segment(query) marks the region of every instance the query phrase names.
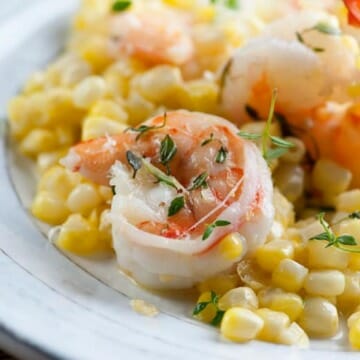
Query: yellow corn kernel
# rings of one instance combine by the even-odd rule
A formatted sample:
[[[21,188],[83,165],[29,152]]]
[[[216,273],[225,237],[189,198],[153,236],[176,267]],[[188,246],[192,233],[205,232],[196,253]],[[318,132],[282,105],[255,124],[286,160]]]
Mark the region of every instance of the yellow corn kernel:
[[[84,183],[78,185],[72,190],[67,199],[66,204],[71,212],[75,213],[79,213],[86,216],[95,208],[101,204],[102,200],[95,186],[89,183]]]
[[[249,341],[254,339],[258,336],[262,329],[264,325],[264,320],[258,315],[250,310],[239,307],[235,307],[226,311],[222,320],[220,329],[221,333],[224,337],[233,341],[240,342],[244,342]]]
[[[232,289],[237,287],[239,283],[239,279],[237,275],[233,274],[223,274],[221,275],[217,275],[210,278],[198,284],[197,287],[200,292],[214,291],[216,294],[220,296],[224,294],[228,291]]]
[[[30,94],[44,90],[45,82],[45,74],[42,72],[34,72],[27,81],[24,88],[23,93],[27,95]]]
[[[299,295],[292,293],[286,293],[279,289],[266,289],[258,292],[258,297],[260,306],[269,308],[275,311],[283,312],[287,314],[291,321],[295,321],[301,314],[303,310],[304,306],[303,300]]]
[[[62,223],[66,219],[69,214],[69,211],[65,204],[64,200],[56,195],[56,193],[44,191],[41,191],[36,194],[31,207],[32,214],[37,218],[43,221],[52,225],[57,225]]]
[[[103,246],[99,238],[99,234],[97,229],[90,222],[84,218],[79,214],[72,214],[61,227],[59,235],[55,242],[58,247],[63,250],[79,255],[89,255],[97,252],[104,251]]]
[[[45,172],[42,176],[38,184],[38,191],[46,191],[54,193],[61,198],[65,199],[69,194],[75,186],[79,184],[81,180],[81,176],[79,174],[73,173],[67,170],[59,165],[55,165]]]
[[[79,140],[78,129],[72,126],[59,126],[55,128],[55,136],[57,140],[58,146],[59,147],[69,147],[76,143]]]
[[[293,258],[294,254],[294,247],[290,241],[282,240],[275,240],[265,244],[257,249],[255,255],[256,260],[260,267],[265,270],[270,272],[274,270],[278,265],[280,261],[286,258]]]
[[[353,236],[359,243],[360,241],[360,223],[358,219],[349,219],[351,220],[342,221],[338,226],[337,224],[337,229],[336,231],[337,235],[341,235],[346,234]]]
[[[360,96],[360,85],[357,81],[356,83],[350,84],[347,88],[347,92],[350,97],[355,97],[353,98]],[[359,55],[356,59],[356,66],[359,70],[360,66],[360,59]]]
[[[44,152],[48,152],[55,149],[57,146],[57,139],[55,133],[49,130],[45,129],[32,129],[28,134],[20,143],[20,151],[28,156],[34,156],[40,153]]]
[[[324,193],[333,195],[337,195],[345,191],[349,186],[351,182],[352,176],[350,171],[327,159],[321,159],[316,162],[312,175],[312,182],[314,187]],[[328,175],[331,174],[331,176]]]
[[[200,22],[212,22],[216,14],[216,10],[214,6],[208,5],[210,6],[199,6],[196,11],[196,19]]]
[[[116,102],[111,100],[100,100],[91,108],[89,116],[93,116],[104,117],[109,118],[118,122],[126,124],[128,120],[128,115],[124,109],[123,106]]]
[[[356,322],[360,319],[360,311],[357,311],[350,315],[347,320],[347,324],[348,328],[351,328],[355,323]]]
[[[99,189],[99,193],[103,200],[106,201],[110,201],[113,197],[113,192],[111,188],[107,186],[100,186]]]
[[[126,108],[129,115],[129,120],[130,124],[136,125],[146,119],[150,116],[155,112],[155,105],[146,99],[136,92],[131,92],[126,102]]]
[[[272,274],[272,283],[276,286],[290,292],[298,292],[302,287],[304,283],[306,277],[308,273],[308,269],[302,265],[293,260],[289,259],[282,259]]]
[[[332,303],[325,299],[320,297],[313,297],[305,300],[304,310],[302,314],[299,319],[299,325],[304,329],[306,333],[313,337],[324,338],[333,336],[337,333],[339,326],[339,320],[338,313],[336,307]]]
[[[307,335],[304,331],[297,323],[294,322],[287,328],[281,330],[276,342],[286,345],[291,345],[296,346],[302,348],[308,348],[309,346],[309,339]]]
[[[96,73],[99,73],[109,66],[113,60],[108,50],[108,38],[100,35],[93,35],[91,36],[87,36],[81,44],[78,50],[82,59],[89,63]]]
[[[306,153],[306,149],[305,145],[303,141],[295,137],[290,136],[283,138],[287,141],[292,143],[293,147],[288,150],[282,157],[282,160],[287,162],[296,164],[300,163],[303,159]]]
[[[91,107],[94,103],[102,98],[106,93],[106,84],[103,78],[98,76],[91,76],[86,78],[82,81],[74,88],[73,97],[74,104],[78,107],[83,109],[87,109]]]
[[[233,307],[239,307],[246,308],[252,310],[258,308],[258,301],[257,297],[255,293],[251,288],[247,287],[239,287],[230,290],[223,295],[219,300],[218,305],[221,310],[227,310]]]
[[[227,41],[233,46],[237,48],[241,46],[244,42],[244,36],[239,32],[237,24],[235,24],[230,22],[226,24],[222,28],[223,31]]]
[[[134,77],[131,82],[131,88],[149,101],[160,104],[167,104],[174,99],[174,95],[178,92],[182,85],[182,76],[179,68],[167,65],[160,65]]]
[[[216,315],[217,311],[217,308],[215,304],[211,303],[210,303],[198,314],[194,316],[201,321],[208,323],[209,323],[213,320]],[[204,291],[199,297],[197,303],[205,302],[209,302],[211,299],[211,292],[209,291]]]
[[[220,246],[218,248],[220,253],[225,259],[229,260],[233,260],[237,259],[242,255],[243,251],[243,244],[244,238],[238,233],[233,233],[226,235],[220,242],[218,246]]]
[[[287,328],[290,324],[290,320],[288,316],[284,313],[279,312],[271,310],[266,308],[256,310],[256,314],[260,316],[264,320],[264,325],[261,331],[257,337],[260,340],[270,342],[277,342],[280,332]]]
[[[91,74],[91,68],[89,64],[84,61],[81,60],[81,59],[77,59],[79,60],[73,62],[73,63],[68,65],[62,72],[61,76],[60,81],[61,86],[71,88],[75,86],[86,78],[90,76]]]
[[[273,201],[275,209],[275,220],[279,222],[283,225],[284,228],[288,228],[290,226],[294,224],[295,214],[294,210],[293,205],[279,190],[280,189],[275,188],[274,190]]]
[[[349,330],[349,341],[351,345],[352,348],[356,350],[360,350],[360,319],[357,319],[352,325]]]
[[[356,253],[351,253],[350,256],[348,266],[349,269],[357,271],[360,271],[360,254]]]
[[[175,7],[177,7],[183,9],[191,9],[193,6],[193,1],[191,0],[161,0],[166,4]]]
[[[357,211],[360,207],[360,189],[355,189],[339,194],[336,198],[336,199],[335,203],[337,211],[348,212],[352,212]]]
[[[308,294],[329,297],[340,295],[344,291],[345,287],[345,277],[343,273],[337,270],[314,270],[310,271],[305,280],[304,287]]]
[[[184,108],[195,111],[199,111],[211,113],[217,113],[217,102],[219,89],[215,82],[203,79],[200,80],[196,80],[190,81],[184,84],[184,85],[176,96],[178,97],[179,103],[179,107]]]
[[[349,254],[343,251],[337,249],[333,247],[325,247],[328,243],[324,241],[313,240],[308,242],[308,264],[309,268],[324,269],[335,269],[342,270],[346,268],[348,264],[349,260]],[[322,232],[320,231],[318,234]]]
[[[355,307],[359,305],[360,293],[360,272],[356,271],[345,271],[344,276],[345,274],[345,288],[342,294],[337,297],[338,305],[344,312],[352,311]]]
[[[81,137],[83,141],[103,136],[108,135],[113,135],[122,133],[128,126],[122,123],[105,117],[94,116],[90,116],[85,119],[82,130],[82,135]]]
[[[255,291],[258,291],[266,287],[270,283],[270,279],[267,273],[263,270],[251,259],[246,259],[241,261],[240,261],[237,267],[237,272],[239,277],[243,283],[251,288]]]
[[[43,173],[53,166],[57,165],[59,161],[59,160],[67,154],[68,150],[67,148],[62,148],[64,149],[56,150],[56,151],[40,153],[37,158],[37,168],[41,174],[42,173]]]

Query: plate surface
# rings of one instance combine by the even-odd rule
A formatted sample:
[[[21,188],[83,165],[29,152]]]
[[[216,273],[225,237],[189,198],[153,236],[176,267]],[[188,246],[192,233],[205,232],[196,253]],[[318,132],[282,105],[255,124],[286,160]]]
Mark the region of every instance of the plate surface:
[[[153,293],[138,287],[117,269],[114,261],[87,260],[62,254],[48,242],[45,235],[47,228],[34,220],[27,209],[35,187],[35,177],[30,162],[20,157],[7,139],[6,129],[0,137],[0,347],[22,358],[31,359],[120,359],[182,359],[237,359],[283,357],[290,359],[352,359],[358,354],[343,351],[346,342],[340,334],[336,340],[312,342],[311,350],[303,351],[287,347],[255,342],[245,345],[232,344],[220,339],[216,330],[194,321],[190,318],[191,304],[188,297]],[[31,72],[44,66],[61,51],[70,19],[78,4],[76,0],[64,0],[60,2],[50,0],[37,2],[6,22],[0,29],[0,106],[2,118],[6,116],[6,103],[18,90]],[[147,318],[132,312],[129,303],[129,298],[140,298],[151,302],[162,311],[157,318]]]

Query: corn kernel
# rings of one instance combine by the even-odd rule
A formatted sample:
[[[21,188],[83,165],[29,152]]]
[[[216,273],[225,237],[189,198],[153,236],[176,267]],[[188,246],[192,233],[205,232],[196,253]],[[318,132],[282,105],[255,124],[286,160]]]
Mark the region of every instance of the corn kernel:
[[[58,247],[63,250],[79,255],[89,255],[104,250],[98,236],[98,230],[79,214],[72,214],[61,227],[58,237],[55,242]]]
[[[91,67],[85,62],[80,60],[71,64],[64,69],[61,75],[61,79],[60,80],[61,86],[68,87],[73,87],[79,83],[83,80],[91,75]]]
[[[143,121],[148,118],[151,114],[155,112],[155,105],[146,99],[136,92],[131,92],[126,102],[126,108],[129,115],[129,120],[130,124],[137,124]]]
[[[277,342],[281,344],[287,345],[291,345],[296,346],[302,348],[308,348],[309,346],[309,339],[307,335],[304,331],[298,324],[294,322],[288,328],[282,329],[278,337]]]
[[[294,224],[295,214],[294,210],[293,205],[279,190],[280,189],[275,188],[274,190],[273,201],[275,209],[275,220],[279,222],[283,225],[284,229]]]
[[[220,254],[227,260],[234,260],[238,258],[242,255],[243,251],[243,244],[244,238],[238,233],[231,233],[223,238],[218,245]]]
[[[267,273],[264,272],[253,260],[249,259],[244,260],[240,261],[237,267],[237,272],[239,277],[243,283],[251,288],[255,291],[258,291],[266,287],[270,283],[270,279]]]
[[[337,332],[339,327],[339,322],[338,313],[336,307],[328,301],[323,298],[319,297],[313,297],[305,300],[304,310],[302,314],[299,319],[299,325],[304,329],[306,333],[313,337],[317,337],[321,338],[334,336]]]
[[[352,212],[357,211],[360,207],[360,189],[356,189],[350,191],[344,192],[337,196],[335,205],[336,205],[337,212],[338,211],[348,212]]]
[[[292,293],[286,293],[279,289],[267,289],[259,292],[258,295],[260,306],[269,308],[275,311],[286,313],[289,317],[291,321],[295,321],[301,314],[303,310],[304,306],[303,300],[299,295]]]
[[[90,116],[94,116],[103,117],[109,118],[118,122],[126,124],[128,120],[128,115],[124,109],[123,106],[116,102],[109,100],[101,100],[95,103],[95,105],[91,108],[90,112]]]
[[[337,249],[333,247],[326,248],[327,243],[328,242],[324,241],[313,240],[308,242],[308,264],[310,268],[323,269],[327,268],[330,269],[335,269],[342,270],[346,268],[348,264],[349,260],[349,254],[343,251]]]
[[[345,277],[345,288],[342,294],[337,298],[339,307],[345,311],[352,311],[355,307],[359,305],[360,293],[360,272],[356,271],[347,271],[344,273]]]
[[[348,317],[347,321],[347,325],[350,329],[360,318],[360,311],[357,311],[355,312]]]
[[[191,9],[193,6],[193,1],[191,0],[161,0],[166,4],[175,7],[177,7],[183,9]]]
[[[247,287],[239,287],[230,290],[223,295],[219,300],[218,305],[221,310],[227,310],[233,307],[240,307],[250,309],[250,310],[258,308],[258,301],[257,297],[255,293],[251,288]]]
[[[44,89],[45,83],[45,74],[42,72],[34,72],[27,81],[23,90],[24,94],[29,94],[41,91]]]
[[[113,192],[111,188],[107,186],[100,186],[99,189],[99,193],[103,200],[106,201],[111,201],[111,200],[113,196]]]
[[[348,266],[349,269],[357,271],[360,271],[360,254],[356,253],[351,253],[350,256]]]
[[[284,240],[276,240],[267,243],[257,249],[255,254],[256,260],[260,267],[265,270],[270,272],[274,270],[278,265],[280,261],[286,258],[292,258],[294,255],[294,248],[291,242]]]
[[[82,135],[81,137],[83,141],[107,135],[113,135],[122,133],[128,126],[122,123],[105,117],[94,116],[90,116],[85,118],[82,130]]]
[[[67,148],[63,148],[65,149],[56,150],[56,151],[40,153],[37,158],[37,168],[41,174],[42,173],[43,173],[53,166],[57,164],[58,164],[59,160],[67,154]]]
[[[97,191],[96,187],[94,185],[90,184],[83,183],[83,184],[78,185],[72,190],[67,199],[66,204],[70,210],[74,213],[79,213],[86,216],[91,212],[91,210],[95,208],[100,205],[101,201],[102,201],[100,196]]]
[[[61,198],[65,199],[76,185],[80,183],[81,178],[79,174],[73,173],[58,165],[51,168],[43,174],[39,182],[38,187],[38,191],[47,191],[55,194]]]
[[[360,319],[357,319],[352,325],[349,330],[349,341],[353,349],[360,350]]]
[[[106,92],[106,84],[103,78],[98,76],[90,76],[85,79],[78,84],[74,89],[73,98],[74,104],[78,107],[83,109],[87,109],[93,105],[93,104],[104,96]]]
[[[310,271],[306,278],[304,285],[305,290],[310,294],[328,297],[340,295],[344,291],[345,287],[345,278],[344,274],[337,270],[318,270],[316,271]]]
[[[32,129],[28,134],[22,141],[20,144],[20,151],[25,154],[29,156],[34,156],[40,153],[44,152],[48,152],[55,149],[57,145],[57,139],[54,132],[46,129]]]
[[[290,292],[298,292],[302,287],[308,272],[308,269],[303,266],[295,261],[290,259],[282,259],[272,274],[272,283],[276,286]]]
[[[329,160],[324,159],[320,159],[315,165],[312,175],[312,182],[314,187],[324,193],[335,195],[337,195],[345,191],[350,185],[352,179],[352,175],[350,171]],[[331,174],[331,176],[328,175]]]
[[[166,65],[160,65],[134,77],[131,83],[132,89],[148,100],[154,103],[167,104],[173,100],[175,94],[182,87],[182,76],[179,68]]]
[[[244,342],[249,341],[256,338],[262,329],[264,325],[264,321],[260,316],[249,310],[239,307],[235,307],[226,311],[223,318],[220,329],[221,333],[224,337],[237,342]]]
[[[217,275],[210,278],[198,284],[197,287],[200,292],[214,291],[216,294],[220,296],[224,294],[228,291],[238,286],[239,282],[239,278],[236,275],[232,274],[227,275],[223,274],[224,275]]]
[[[196,13],[196,17],[199,22],[211,22],[214,18],[216,14],[216,11],[214,6],[208,5],[210,6],[202,6],[198,7]]]
[[[217,311],[216,305],[212,303],[210,303],[198,314],[194,316],[201,321],[208,323],[209,323],[213,320],[216,315]],[[204,291],[199,297],[197,303],[205,302],[209,302],[211,299],[211,292],[209,291]]]
[[[56,193],[43,191],[38,192],[33,201],[31,208],[32,214],[39,219],[45,222],[53,225],[57,225],[62,223],[67,217],[69,215],[69,211],[65,204],[64,200],[57,196]]]
[[[290,321],[288,316],[284,313],[279,312],[264,308],[256,310],[256,314],[258,315],[263,319],[264,325],[261,331],[258,335],[257,338],[264,341],[271,342],[276,342],[281,332],[285,329],[290,325]]]

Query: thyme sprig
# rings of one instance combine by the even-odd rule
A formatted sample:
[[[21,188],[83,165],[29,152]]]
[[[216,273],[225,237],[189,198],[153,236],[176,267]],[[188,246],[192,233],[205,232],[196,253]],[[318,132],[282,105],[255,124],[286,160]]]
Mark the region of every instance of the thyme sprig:
[[[124,11],[130,7],[132,3],[131,1],[122,0],[118,0],[113,3],[111,8],[113,12],[120,12]]]
[[[280,157],[285,154],[288,150],[295,145],[279,137],[271,135],[270,131],[272,122],[274,117],[276,100],[277,96],[277,90],[276,88],[272,90],[272,95],[269,113],[263,132],[261,134],[257,134],[241,131],[238,132],[238,135],[245,139],[250,140],[261,140],[261,148],[264,159],[269,163],[273,160]],[[269,141],[274,146],[272,147],[268,145]]]
[[[341,31],[339,29],[335,28],[328,24],[323,22],[320,22],[315,25],[300,32],[295,32],[298,41],[311,49],[315,52],[321,52],[325,51],[325,49],[320,47],[315,47],[307,43],[304,38],[304,34],[313,31],[317,31],[324,34],[336,36],[341,35]]]
[[[170,169],[169,164],[175,155],[177,151],[177,147],[175,143],[168,133],[161,142],[160,147],[160,162],[166,167],[168,176],[170,173]]]
[[[220,325],[222,319],[225,312],[224,311],[219,309],[218,305],[219,297],[214,291],[211,291],[211,297],[209,301],[200,302],[196,304],[195,308],[193,310],[193,316],[197,316],[198,315],[203,311],[211,304],[215,306],[216,308],[216,313],[214,317],[211,322],[211,325],[216,326]]]
[[[202,237],[202,241],[206,240],[210,237],[214,230],[218,227],[222,227],[227,226],[231,224],[232,223],[226,220],[216,220],[216,221],[206,227]]]
[[[317,217],[320,223],[324,230],[325,231],[308,239],[310,240],[318,240],[327,242],[326,248],[333,246],[343,251],[353,253],[360,253],[360,249],[353,249],[345,247],[347,246],[354,246],[359,245],[353,235],[345,234],[337,236],[336,235],[331,227],[337,225],[342,222],[349,219],[360,219],[360,211],[357,211],[350,214],[336,222],[330,225],[325,219],[325,212],[320,213]]]
[[[163,120],[162,124],[156,126],[140,125],[140,126],[136,128],[132,127],[128,127],[124,132],[130,131],[137,132],[138,134],[135,139],[136,141],[140,139],[139,138],[145,134],[150,131],[157,130],[165,127],[166,125],[167,119],[167,115],[165,111],[163,118]]]

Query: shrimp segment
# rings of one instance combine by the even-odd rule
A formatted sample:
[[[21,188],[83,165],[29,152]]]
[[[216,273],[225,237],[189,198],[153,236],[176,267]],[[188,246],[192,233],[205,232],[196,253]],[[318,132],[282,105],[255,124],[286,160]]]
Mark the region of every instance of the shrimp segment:
[[[139,282],[153,288],[180,288],[190,286],[210,276],[230,269],[236,262],[263,242],[270,229],[273,217],[271,177],[267,166],[255,145],[237,136],[237,128],[226,120],[206,114],[177,111],[153,118],[141,125],[150,128],[138,138],[139,133],[132,131],[106,138],[97,139],[76,145],[62,162],[67,166],[100,183],[108,183],[111,172],[110,184],[115,187],[116,194],[113,199],[111,214],[114,247],[120,266],[127,271]],[[130,151],[155,166],[165,174],[168,168],[160,161],[159,154],[161,143],[167,134],[173,140],[177,150],[168,166],[169,172],[180,185],[177,189],[162,182],[157,182],[146,166],[142,166],[133,178],[133,170],[126,160],[126,152]],[[224,236],[234,231],[243,235],[243,252],[237,258],[229,260],[221,254],[219,244]],[[183,197],[184,206],[172,216],[168,214],[172,201],[178,197]],[[205,240],[203,235],[210,224],[220,221],[225,222],[223,226],[215,227]],[[225,149],[225,159],[218,161],[219,149]],[[199,184],[198,179],[202,174],[205,181]]]
[[[271,23],[264,31],[264,35],[248,43],[248,45],[238,50],[234,55],[225,80],[222,96],[222,103],[226,114],[233,120],[239,123],[249,120],[245,111],[246,105],[250,105],[259,112],[261,116],[265,118],[267,114],[267,105],[271,96],[271,92],[274,87],[278,87],[277,111],[288,117],[309,115],[313,109],[324,104],[328,100],[344,102],[348,100],[347,87],[353,82],[359,79],[360,74],[356,66],[359,50],[356,40],[350,36],[341,34],[337,19],[323,12],[303,11]],[[329,34],[313,29],[319,23],[326,24],[333,30],[334,34]],[[301,41],[296,37],[301,35]]]
[[[187,20],[180,15],[170,10],[149,7],[144,9],[133,10],[113,17],[111,24],[112,43],[111,48],[115,57],[123,55],[132,56],[136,57],[150,64],[168,64],[181,65],[188,61],[192,56],[194,52],[194,46],[188,28]]]

